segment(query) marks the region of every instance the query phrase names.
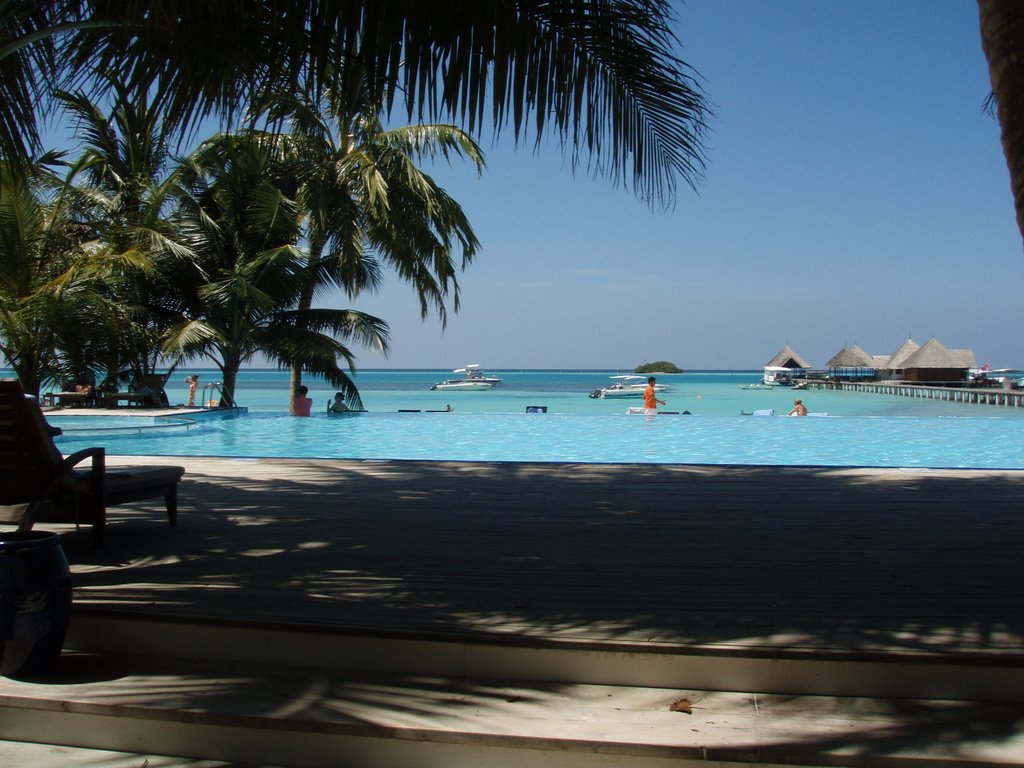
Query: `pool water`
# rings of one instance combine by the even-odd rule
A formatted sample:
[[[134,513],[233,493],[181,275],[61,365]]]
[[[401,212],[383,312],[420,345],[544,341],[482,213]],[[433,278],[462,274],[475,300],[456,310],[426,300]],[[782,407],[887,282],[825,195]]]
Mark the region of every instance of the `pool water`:
[[[280,413],[255,413],[234,417],[203,418],[188,428],[98,431],[92,428],[68,429],[56,442],[66,453],[88,445],[104,445],[111,455],[137,455],[439,460],[774,465],[1024,469],[1024,419],[980,415],[960,417],[893,417],[851,416],[804,418],[741,416],[587,414],[463,413],[374,413],[296,418]],[[73,426],[72,422],[53,419],[55,424]],[[159,420],[146,420],[159,427]]]

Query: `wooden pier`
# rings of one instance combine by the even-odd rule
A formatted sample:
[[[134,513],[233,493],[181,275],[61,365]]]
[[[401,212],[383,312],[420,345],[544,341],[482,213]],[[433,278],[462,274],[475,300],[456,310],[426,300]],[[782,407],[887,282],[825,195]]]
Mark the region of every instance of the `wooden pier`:
[[[851,381],[816,380],[805,380],[808,389],[849,391],[946,401],[951,402],[1019,408],[1024,406],[1024,390],[1016,390],[996,388],[983,388],[928,386],[904,382],[888,381],[855,382]]]

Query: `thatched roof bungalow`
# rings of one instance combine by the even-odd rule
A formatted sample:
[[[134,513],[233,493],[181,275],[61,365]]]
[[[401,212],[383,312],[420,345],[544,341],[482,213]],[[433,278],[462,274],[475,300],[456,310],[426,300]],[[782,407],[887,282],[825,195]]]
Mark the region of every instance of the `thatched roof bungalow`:
[[[887,379],[902,379],[904,372],[904,361],[921,347],[913,339],[909,338],[891,355],[875,356],[875,367],[880,377]]]
[[[845,346],[825,364],[831,378],[854,379],[873,378],[876,372],[874,359],[856,345],[849,347]]]
[[[942,382],[960,382],[966,380],[969,369],[977,367],[976,359],[972,350],[951,350],[936,339],[932,338],[902,361],[905,380],[910,381],[935,383]]]
[[[901,371],[906,367],[904,361],[920,349],[920,345],[916,343],[913,339],[909,338],[895,351],[891,354],[884,368],[893,372]]]
[[[806,370],[810,368],[810,364],[787,344],[782,350],[765,365],[762,380],[763,384],[790,384],[795,377],[803,376]]]
[[[796,352],[788,344],[765,365],[765,367],[795,369],[808,369],[812,366],[803,357]]]

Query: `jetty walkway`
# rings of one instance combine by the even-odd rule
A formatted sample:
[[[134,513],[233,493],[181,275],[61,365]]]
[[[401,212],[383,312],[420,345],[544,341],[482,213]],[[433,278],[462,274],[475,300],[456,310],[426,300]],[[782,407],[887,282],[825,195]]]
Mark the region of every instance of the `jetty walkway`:
[[[806,382],[806,389],[833,390],[879,394],[924,399],[931,399],[951,402],[1019,408],[1024,406],[1024,390],[1016,390],[996,388],[946,387],[924,385],[890,381],[856,382],[852,381],[831,381],[807,379],[800,382]]]

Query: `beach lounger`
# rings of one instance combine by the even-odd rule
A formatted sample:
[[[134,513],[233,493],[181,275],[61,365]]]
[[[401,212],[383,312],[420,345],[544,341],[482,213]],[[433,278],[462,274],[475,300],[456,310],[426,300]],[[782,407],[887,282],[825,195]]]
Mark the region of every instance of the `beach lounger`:
[[[66,391],[62,391],[54,394],[58,407],[72,407],[92,404],[94,400],[92,393]]]
[[[60,392],[50,394],[50,405],[55,398],[58,407],[66,407],[91,406],[99,404],[99,398],[96,389],[94,376],[88,372],[80,375],[73,380],[64,383]]]
[[[19,530],[28,531],[38,522],[70,522],[91,524],[94,546],[102,547],[104,540],[107,507],[164,496],[169,524],[176,525],[177,511],[177,489],[185,468],[177,466],[138,466],[106,468],[104,447],[86,448],[64,458],[53,442],[55,430],[47,423],[37,402],[26,396],[18,379],[2,379],[0,383],[0,523],[16,525]],[[88,460],[88,469],[76,468]]]
[[[130,406],[133,405],[145,407],[166,407],[169,402],[164,389],[168,375],[160,374],[155,374],[137,377],[132,383],[128,392],[103,393],[102,402],[104,408],[116,408],[122,400]]]

